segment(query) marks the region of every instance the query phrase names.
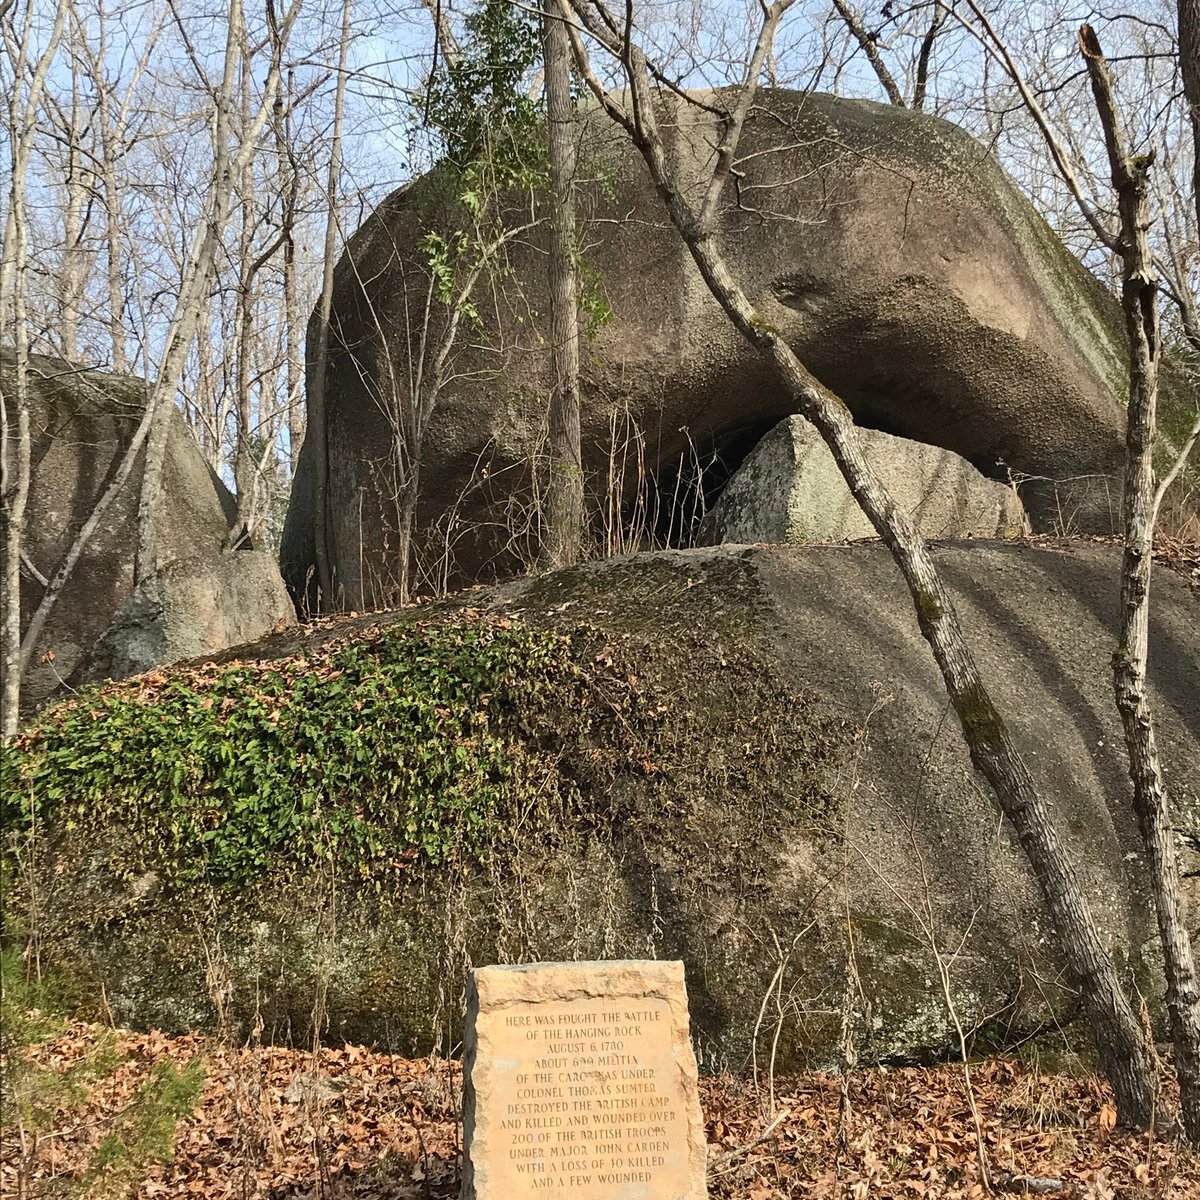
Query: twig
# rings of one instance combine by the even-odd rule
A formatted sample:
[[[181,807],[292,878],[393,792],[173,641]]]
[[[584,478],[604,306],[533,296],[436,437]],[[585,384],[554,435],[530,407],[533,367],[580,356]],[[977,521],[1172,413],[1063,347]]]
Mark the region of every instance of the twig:
[[[1159,482],[1153,501],[1153,516],[1156,521],[1159,510],[1167,492],[1182,470],[1197,442],[1200,437],[1200,413],[1196,419],[1172,466]]]
[[[730,1151],[716,1159],[710,1164],[709,1171],[710,1175],[722,1173],[721,1169],[727,1166],[753,1149],[776,1136],[776,1131],[781,1122],[791,1116],[791,1111],[787,1109],[782,1109],[762,1133],[751,1141]]]
[[[1010,1192],[1020,1194],[1058,1194],[1063,1192],[1064,1186],[1062,1179],[1051,1177],[1003,1173],[994,1180],[994,1190],[1001,1192]]]

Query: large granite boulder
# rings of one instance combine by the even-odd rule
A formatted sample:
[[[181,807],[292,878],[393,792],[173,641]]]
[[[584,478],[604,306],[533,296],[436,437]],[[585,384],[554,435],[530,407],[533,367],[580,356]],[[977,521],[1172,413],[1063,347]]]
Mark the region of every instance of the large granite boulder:
[[[763,319],[777,327],[822,380],[845,398],[860,423],[951,450],[992,478],[1023,477],[1022,496],[1036,529],[1110,532],[1118,512],[1125,374],[1121,322],[1115,301],[1057,239],[985,148],[949,122],[896,107],[797,92],[764,90],[746,124],[737,181],[726,194],[719,234],[731,268]],[[728,324],[665,215],[642,162],[604,118],[592,114],[581,123],[581,245],[612,313],[584,351],[582,432],[588,487],[598,510],[609,492],[619,509],[647,475],[658,479],[660,506],[682,491],[674,465],[697,452],[707,498],[757,439],[795,410],[771,372]],[[284,577],[301,591],[313,563],[313,456],[326,455],[328,540],[337,586],[349,608],[386,602],[396,580],[397,515],[393,434],[415,375],[409,347],[435,346],[445,313],[435,300],[428,332],[423,325],[430,270],[427,234],[468,227],[447,174],[437,170],[390,195],[350,240],[335,273],[328,407],[322,429],[313,420],[299,465],[283,545]],[[529,467],[543,452],[549,361],[538,314],[546,312],[544,231],[507,246],[504,266],[477,295],[479,327],[467,323],[447,369],[449,380],[421,447],[422,493],[416,522],[419,566],[471,582],[512,571],[530,537]],[[664,101],[663,135],[685,183],[707,168],[716,139],[710,113],[676,99]],[[513,201],[512,223],[529,222],[528,198]],[[660,514],[656,534],[678,540]]]
[[[877,536],[874,529],[853,497],[825,443],[810,423],[797,416],[782,422],[761,441],[723,489],[714,507],[705,515],[697,539],[698,544],[777,542],[808,543],[832,542]],[[1028,532],[1028,520],[1015,488],[984,477],[970,463],[949,451],[871,429],[861,432],[865,454],[891,494],[926,538],[1012,537]]]
[[[196,658],[257,639],[274,628],[295,623],[294,610],[274,556],[264,551],[243,550],[172,561],[136,588],[89,651],[79,671],[80,680],[120,679],[184,659]]]
[[[768,1056],[779,1026],[778,1065],[834,1062],[847,1031],[865,1057],[922,1057],[957,1051],[956,1033],[940,995],[934,950],[951,959],[950,986],[963,1025],[990,1045],[1011,1045],[1039,1030],[1069,1028],[1078,1002],[1023,855],[971,765],[898,571],[879,543],[843,546],[712,548],[608,560],[419,608],[325,623],[228,652],[232,675],[223,680],[221,661],[162,678],[163,697],[85,698],[86,738],[105,764],[107,720],[127,747],[159,745],[164,723],[190,747],[180,801],[146,800],[170,828],[147,824],[146,805],[108,795],[72,756],[73,787],[88,786],[87,830],[72,834],[48,802],[34,868],[12,873],[18,887],[37,884],[41,964],[62,970],[122,1022],[188,1029],[223,1019],[303,1043],[317,1011],[333,1036],[419,1053],[457,1041],[466,966],[488,962],[653,957],[684,959],[703,1064],[741,1068],[755,1043]],[[991,687],[1052,814],[1123,977],[1162,1015],[1155,928],[1111,688],[1119,553],[1109,546],[972,542],[933,549]],[[1156,577],[1151,640],[1152,690],[1179,832],[1194,848],[1200,828],[1200,623],[1188,581],[1164,569]],[[420,852],[395,853],[382,830],[404,822],[429,770],[471,755],[475,736],[501,740],[509,774],[448,778],[455,806],[435,811],[457,822],[485,795],[498,804],[493,843],[476,857],[428,862]],[[508,660],[503,639],[527,628],[567,633],[572,666],[555,669],[561,718],[511,694],[536,669],[523,654]],[[298,858],[304,814],[319,811],[366,857],[341,862],[334,840],[316,862]],[[227,788],[234,765],[257,753],[265,771],[292,770],[293,786],[277,795]],[[55,788],[59,720],[53,709],[27,751]],[[428,723],[415,751],[396,761],[387,721]],[[180,843],[179,823],[196,820],[225,856],[197,862],[198,846]],[[438,750],[459,719],[436,697],[468,696],[461,749]],[[386,676],[388,633],[405,639],[412,676]],[[332,724],[346,726],[345,751],[313,751]],[[388,785],[353,792],[364,772]],[[547,812],[513,796],[549,796]],[[320,792],[327,771],[345,782]]]
[[[152,585],[157,595],[180,579],[178,563],[189,563],[193,580],[169,603],[181,613],[170,624],[179,636],[163,636],[162,616],[144,612],[158,632],[146,628],[141,649],[125,662],[128,669],[141,669],[194,654],[211,653],[296,619],[275,567],[239,552],[223,557],[222,546],[236,510],[234,498],[204,460],[181,416],[172,410],[166,450],[163,500],[157,515],[156,535],[166,574]],[[32,475],[24,544],[28,563],[43,578],[54,572],[118,466],[145,408],[145,384],[139,379],[86,370],[59,360],[35,357],[31,374]],[[133,561],[141,459],[94,534],[41,634],[23,690],[23,703],[34,707],[62,688],[117,668],[110,649],[95,657],[92,649],[134,594]],[[41,599],[44,585],[29,569],[22,572],[21,610],[25,621]],[[124,609],[123,627],[130,632],[136,606]],[[249,589],[244,582],[249,569],[262,585]]]

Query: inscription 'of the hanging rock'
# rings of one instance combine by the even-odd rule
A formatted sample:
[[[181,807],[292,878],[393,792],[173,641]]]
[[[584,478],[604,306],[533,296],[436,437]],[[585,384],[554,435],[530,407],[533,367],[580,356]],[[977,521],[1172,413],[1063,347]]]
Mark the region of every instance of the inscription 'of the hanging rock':
[[[696,1064],[690,1040],[683,963],[618,961],[485,967],[471,973],[464,1043],[464,1200],[509,1200],[527,1196],[563,1200],[701,1200],[706,1196],[704,1127],[698,1103]]]

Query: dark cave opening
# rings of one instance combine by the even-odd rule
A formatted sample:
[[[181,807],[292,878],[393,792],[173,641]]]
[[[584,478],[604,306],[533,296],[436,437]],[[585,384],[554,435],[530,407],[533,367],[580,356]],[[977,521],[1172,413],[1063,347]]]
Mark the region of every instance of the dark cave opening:
[[[689,437],[683,451],[664,455],[648,474],[644,485],[626,506],[626,525],[647,548],[687,548],[694,545],[702,522],[729,482],[764,437],[779,423],[779,419],[769,419],[734,427],[698,440]]]

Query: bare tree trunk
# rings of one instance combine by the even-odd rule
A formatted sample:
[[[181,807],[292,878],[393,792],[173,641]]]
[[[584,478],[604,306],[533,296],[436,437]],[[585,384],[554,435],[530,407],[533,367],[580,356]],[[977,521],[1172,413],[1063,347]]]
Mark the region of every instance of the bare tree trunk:
[[[861,17],[843,0],[833,0],[834,7],[866,56],[891,104],[898,107],[907,107],[904,97],[894,77],[884,62],[877,45],[877,38],[863,25]]]
[[[120,151],[120,139],[109,126],[107,114],[102,114],[103,162],[106,232],[106,268],[107,314],[111,348],[111,362],[114,373],[124,373],[127,368],[124,298],[121,261],[121,251],[124,241],[121,217],[121,199],[118,181],[116,156]]]
[[[579,33],[571,31],[576,61],[589,86],[609,115],[627,130],[646,163],[658,193],[712,293],[741,334],[771,363],[799,411],[819,429],[854,497],[890,551],[909,587],[921,632],[929,644],[961,724],[973,763],[990,785],[1031,866],[1087,1012],[1101,1065],[1113,1085],[1123,1121],[1141,1126],[1150,1124],[1155,1110],[1155,1081],[1148,1047],[1050,814],[980,676],[951,600],[925,544],[904,512],[895,505],[863,454],[857,431],[845,405],[807,370],[777,331],[755,311],[727,268],[715,238],[721,193],[734,168],[737,146],[776,27],[792,0],[778,0],[763,12],[762,28],[736,103],[727,111],[711,174],[697,208],[688,203],[669,165],[657,123],[646,60],[626,29],[624,40],[611,31],[622,28],[617,17],[598,20],[582,4],[573,11],[579,22],[623,64],[630,89],[628,104],[608,91],[592,71]]]
[[[115,165],[110,165],[108,149],[104,154],[105,212],[107,228],[106,235],[106,282],[108,297],[108,322],[111,344],[111,363],[114,373],[124,373],[127,367],[124,314],[124,302],[120,250],[122,242],[120,196]]]
[[[1196,206],[1198,222],[1200,219],[1200,0],[1178,0],[1178,33],[1180,65],[1185,97],[1189,108],[1193,138],[1193,200]]]
[[[328,369],[335,259],[338,225],[337,202],[340,178],[347,70],[353,0],[343,0],[338,72],[335,94],[334,122],[327,180],[327,216],[324,242],[322,287],[317,313],[317,334],[312,375],[308,392],[308,417],[306,435],[312,439],[311,458],[313,472],[315,556],[321,606],[328,611],[333,608],[336,568],[328,529]]]
[[[9,196],[0,251],[0,329],[11,322],[13,341],[13,385],[11,391],[0,384],[0,523],[3,535],[3,564],[0,575],[3,586],[0,619],[0,740],[9,738],[18,730],[22,675],[20,575],[24,530],[31,479],[31,440],[28,386],[29,344],[25,305],[25,278],[27,267],[26,189],[43,89],[60,43],[68,11],[66,0],[58,0],[52,25],[27,87],[23,86],[34,47],[33,24],[34,6],[28,5],[22,30],[12,61],[13,90],[7,108],[6,130],[10,144]]]
[[[248,126],[242,129],[237,154],[229,153],[234,89],[238,64],[250,51],[241,0],[230,0],[222,80],[214,98],[214,157],[203,218],[182,273],[179,296],[167,336],[162,364],[148,399],[151,420],[138,508],[135,580],[138,584],[151,577],[159,566],[154,519],[159,506],[170,411],[196,329],[212,271],[214,259],[228,221],[233,185],[256,151],[261,133],[272,109],[279,82],[283,49],[300,9],[301,0],[293,0],[272,41],[270,65],[259,106]]]
[[[1115,101],[1110,73],[1094,31],[1086,25],[1080,30],[1080,42],[1102,123],[1120,217],[1120,255],[1123,271],[1122,300],[1130,352],[1130,376],[1124,488],[1124,552],[1121,577],[1120,637],[1113,661],[1115,698],[1123,724],[1135,809],[1148,856],[1165,964],[1167,995],[1184,1123],[1189,1140],[1200,1144],[1200,984],[1182,904],[1182,890],[1168,795],[1158,754],[1154,717],[1147,692],[1150,587],[1157,502],[1153,454],[1161,347],[1156,276],[1148,233],[1152,222],[1148,156],[1131,157]]]
[[[293,0],[281,24],[263,91],[263,102],[232,161],[227,152],[211,179],[203,221],[181,273],[180,290],[166,338],[164,361],[156,382],[149,388],[145,409],[119,465],[49,579],[22,636],[18,586],[21,555],[21,536],[29,487],[28,338],[23,309],[24,235],[24,190],[37,103],[60,38],[68,5],[60,0],[55,21],[23,99],[15,92],[9,109],[14,166],[0,267],[0,313],[15,316],[16,413],[7,396],[0,392],[0,488],[4,534],[2,654],[4,674],[0,728],[6,736],[16,729],[21,677],[28,668],[46,622],[103,517],[126,484],[140,454],[156,434],[159,439],[156,471],[149,471],[155,456],[146,453],[151,487],[143,486],[139,515],[139,564],[153,561],[153,533],[146,515],[153,515],[167,427],[163,406],[171,404],[209,283],[214,252],[227,217],[231,182],[254,151],[278,84],[281,53],[299,12],[301,0]],[[236,51],[246,49],[240,0],[231,0],[227,68],[236,62]],[[13,77],[24,80],[29,69],[23,56]],[[30,44],[27,28],[17,52],[25,56]],[[228,104],[216,120],[228,126]],[[137,70],[145,66],[148,49]]]
[[[912,105],[915,110],[922,111],[926,100],[930,62],[935,43],[946,17],[946,10],[936,5],[930,25],[922,41],[918,58]]]
[[[114,372],[123,373],[127,367],[124,283],[122,276],[122,254],[126,241],[122,221],[122,208],[118,169],[125,153],[124,143],[129,105],[136,93],[138,83],[149,66],[162,26],[157,22],[149,31],[124,99],[118,102],[108,75],[108,28],[106,7],[100,3],[97,7],[97,45],[91,48],[86,27],[80,29],[80,40],[88,56],[88,67],[96,98],[95,116],[98,123],[101,154],[99,174],[103,184],[106,268],[105,272],[106,318],[111,345],[111,364]]]
[[[64,207],[62,260],[60,272],[60,353],[65,360],[73,362],[78,359],[80,319],[88,272],[86,268],[83,244],[83,217],[88,188],[88,173],[82,163],[83,120],[78,63],[72,60],[71,113],[66,129],[64,186],[66,202]]]
[[[579,330],[574,191],[576,160],[574,108],[570,93],[570,39],[553,0],[547,0],[541,19],[547,107],[547,138],[553,210],[551,215],[548,272],[550,305],[551,391],[549,410],[549,478],[546,510],[544,559],[551,569],[575,564],[581,555],[584,529],[584,495],[581,450],[579,372]]]
[[[111,364],[114,372],[123,373],[126,369],[126,354],[121,249],[124,241],[121,223],[121,200],[117,169],[123,150],[123,106],[118,106],[116,114],[112,111],[114,98],[106,74],[107,31],[104,7],[102,3],[99,7],[99,41],[96,54],[92,57],[92,74],[97,93],[97,107],[100,126],[106,231],[106,262],[107,320],[111,345]]]
[[[137,547],[135,561],[135,584],[140,584],[154,575],[159,566],[155,522],[159,506],[170,412],[186,355],[195,331],[211,265],[225,226],[228,194],[232,186],[229,145],[236,70],[239,59],[248,52],[241,0],[231,0],[227,15],[226,45],[222,80],[214,98],[213,144],[214,159],[202,225],[182,274],[176,317],[167,336],[163,360],[149,399],[154,409],[145,455],[137,519]]]
[[[1149,1125],[1154,1111],[1153,1070],[1139,1023],[1121,987],[1112,959],[1104,946],[1068,854],[1055,829],[1049,805],[1039,793],[979,673],[949,595],[921,537],[886,492],[863,455],[860,440],[849,411],[806,370],[788,346],[756,313],[729,275],[711,237],[697,239],[692,253],[712,291],[746,337],[772,362],[800,410],[821,433],[857,502],[893,555],[908,584],[923,636],[930,645],[963,730],[973,763],[989,784],[1024,849],[1066,954],[1090,1021],[1102,1067],[1113,1085],[1123,1119],[1139,1126]]]
[[[287,414],[290,468],[295,472],[306,430],[306,419],[303,388],[303,347],[302,338],[304,323],[301,314],[296,275],[294,230],[289,227],[284,247],[283,286],[285,318]]]
[[[301,317],[295,266],[295,218],[299,187],[299,175],[291,144],[291,109],[294,71],[289,68],[286,100],[277,101],[275,127],[280,195],[283,199],[282,226],[283,245],[282,286],[284,305],[284,333],[286,364],[287,418],[290,465],[294,475],[305,430],[303,387],[303,321]]]
[[[421,0],[422,6],[426,8],[433,20],[435,36],[435,68],[437,50],[440,46],[441,54],[449,64],[454,65],[462,56],[461,48],[454,34],[452,25],[449,18],[449,5],[441,3],[441,0]]]
[[[0,475],[0,485],[3,489],[3,621],[0,635],[3,639],[2,680],[0,695],[0,740],[10,738],[18,730],[22,672],[20,654],[21,636],[20,572],[26,509],[31,481],[31,439],[28,394],[28,350],[18,345],[14,354],[14,389],[10,392],[0,385],[0,425],[3,429],[3,471]]]
[[[228,534],[227,545],[232,549],[252,536],[256,517],[257,458],[251,440],[254,429],[251,362],[254,333],[254,291],[257,272],[267,262],[279,243],[257,258],[254,253],[255,205],[256,201],[252,160],[246,158],[238,185],[241,208],[241,227],[238,246],[238,290],[236,308],[236,331],[234,399],[236,418],[234,454],[234,479],[237,509],[234,523]],[[242,61],[241,117],[244,128],[250,119],[250,92],[253,80],[250,57],[247,53]]]

